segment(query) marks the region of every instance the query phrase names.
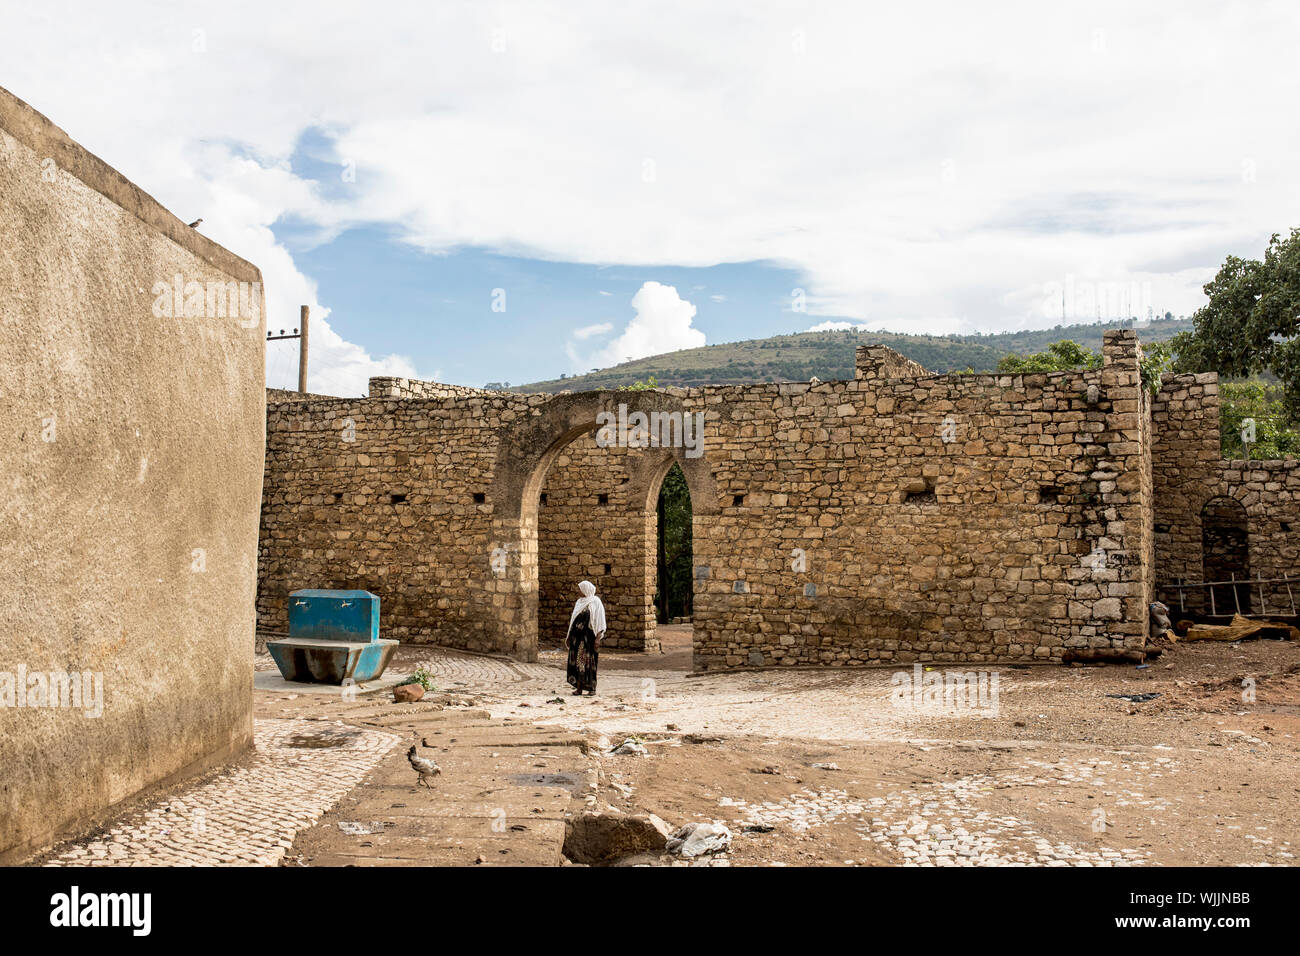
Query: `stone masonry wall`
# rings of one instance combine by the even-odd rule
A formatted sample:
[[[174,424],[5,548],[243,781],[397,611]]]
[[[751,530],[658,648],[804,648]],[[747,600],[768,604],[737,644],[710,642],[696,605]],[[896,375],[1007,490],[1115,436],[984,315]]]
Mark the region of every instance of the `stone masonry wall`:
[[[601,647],[643,650],[657,648],[653,599],[655,586],[654,513],[646,511],[644,500],[633,493],[630,471],[645,454],[633,448],[599,448],[592,434],[585,434],[564,449],[546,476],[538,516],[539,596],[539,641],[544,645],[557,645],[563,640],[581,579],[593,582],[606,608],[608,630]],[[647,528],[651,534],[649,551],[646,544]]]
[[[696,668],[773,663],[862,663],[875,661],[1059,659],[1066,647],[1140,647],[1145,639],[1145,591],[1141,528],[1148,519],[1142,493],[1141,404],[1135,341],[1131,334],[1106,337],[1107,366],[1101,372],[1013,376],[942,376],[835,383],[709,390],[707,401],[724,409],[711,449],[722,506],[707,580],[697,583]],[[709,561],[696,552],[697,578]],[[807,571],[793,569],[801,556]]]
[[[1100,371],[1027,375],[954,375],[901,378],[875,374],[876,361],[853,382],[769,384],[558,396],[484,395],[461,399],[376,399],[296,402],[270,406],[260,610],[264,627],[283,620],[286,592],[293,587],[367,587],[380,593],[387,635],[530,657],[537,645],[539,544],[552,548],[564,504],[602,493],[590,482],[610,466],[573,466],[591,450],[560,451],[620,401],[705,415],[702,458],[683,462],[695,511],[695,665],[697,669],[766,665],[934,661],[1059,660],[1067,647],[1141,647],[1146,633],[1151,513],[1144,476],[1149,460],[1134,334],[1114,331],[1105,337],[1106,364]],[[572,597],[546,597],[548,628]],[[583,545],[563,560],[595,561],[600,549]],[[509,558],[495,570],[488,558],[498,548]]]
[[[1247,515],[1249,573],[1267,579],[1295,575],[1300,568],[1300,530],[1300,498],[1300,460],[1236,461],[1220,458],[1219,393],[1216,373],[1165,376],[1153,407],[1154,453],[1153,463],[1157,596],[1176,612],[1182,609],[1204,612],[1211,610],[1201,591],[1187,591],[1181,604],[1176,584],[1205,582],[1202,511],[1211,499],[1226,497],[1240,504]],[[1255,613],[1290,611],[1292,595],[1300,600],[1300,587],[1275,584],[1250,588],[1248,602]]]
[[[490,395],[494,393],[481,389],[435,382],[395,377],[374,377],[369,380],[369,398],[454,398]]]
[[[387,637],[532,657],[536,650],[517,633],[529,612],[529,596],[510,584],[521,563],[519,522],[496,523],[491,492],[496,446],[492,432],[546,401],[547,396],[492,395],[461,399],[330,399],[270,403],[267,407],[267,445],[259,567],[258,628],[274,632],[287,630],[287,596],[298,588],[365,588],[381,596],[381,627]],[[496,552],[507,571],[498,575],[491,561]],[[535,615],[535,585],[530,604]]]

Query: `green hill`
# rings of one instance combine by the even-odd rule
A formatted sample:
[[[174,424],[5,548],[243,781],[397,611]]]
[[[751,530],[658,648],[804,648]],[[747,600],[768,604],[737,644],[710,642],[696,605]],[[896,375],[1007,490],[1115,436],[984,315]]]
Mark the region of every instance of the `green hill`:
[[[1131,320],[1105,323],[1077,324],[1046,329],[986,334],[933,336],[872,331],[809,332],[714,345],[651,356],[582,375],[513,386],[488,385],[513,391],[546,392],[624,387],[653,376],[660,386],[698,386],[708,384],[748,384],[765,382],[849,379],[854,378],[856,345],[885,344],[934,372],[964,371],[991,372],[1006,354],[1027,354],[1044,350],[1050,343],[1068,338],[1098,351],[1104,330],[1132,326]],[[1156,320],[1137,331],[1142,342],[1162,341],[1193,326],[1189,319]]]

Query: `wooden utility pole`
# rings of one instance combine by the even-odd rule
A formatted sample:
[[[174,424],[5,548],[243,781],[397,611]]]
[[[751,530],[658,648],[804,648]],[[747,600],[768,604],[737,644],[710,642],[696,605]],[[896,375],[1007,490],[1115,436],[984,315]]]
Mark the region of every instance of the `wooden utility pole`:
[[[300,326],[301,330],[300,337],[300,346],[298,388],[299,393],[307,393],[308,343],[308,331],[309,309],[308,305],[302,305],[300,311],[301,317]]]
[[[267,341],[274,341],[297,338],[300,342],[298,385],[298,391],[305,394],[307,390],[308,345],[308,331],[309,309],[308,305],[301,305],[300,310],[300,327],[293,330],[293,334],[286,334],[282,328],[279,335],[273,335],[268,328]]]

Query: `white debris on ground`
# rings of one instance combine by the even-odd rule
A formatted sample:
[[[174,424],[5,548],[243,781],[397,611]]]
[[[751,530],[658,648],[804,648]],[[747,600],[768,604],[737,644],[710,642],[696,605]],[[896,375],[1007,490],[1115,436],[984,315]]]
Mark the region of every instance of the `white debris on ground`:
[[[680,828],[667,843],[667,851],[688,858],[726,851],[731,845],[732,835],[729,829],[722,823],[715,821],[710,823],[696,822],[689,823]]]
[[[400,739],[394,734],[323,721],[299,719],[270,719],[254,721],[255,753],[249,761],[130,814],[96,837],[58,847],[46,866],[95,866],[278,865],[299,831],[308,828],[363,778]]]

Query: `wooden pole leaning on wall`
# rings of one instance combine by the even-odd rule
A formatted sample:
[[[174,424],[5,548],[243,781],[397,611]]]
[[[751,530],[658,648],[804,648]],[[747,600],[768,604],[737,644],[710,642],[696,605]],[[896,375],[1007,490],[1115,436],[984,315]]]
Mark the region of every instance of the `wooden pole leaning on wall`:
[[[300,311],[300,346],[298,388],[299,393],[307,393],[308,342],[308,332],[309,310],[308,305],[302,305]]]

